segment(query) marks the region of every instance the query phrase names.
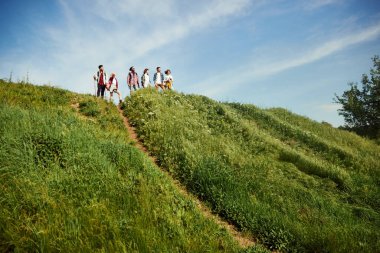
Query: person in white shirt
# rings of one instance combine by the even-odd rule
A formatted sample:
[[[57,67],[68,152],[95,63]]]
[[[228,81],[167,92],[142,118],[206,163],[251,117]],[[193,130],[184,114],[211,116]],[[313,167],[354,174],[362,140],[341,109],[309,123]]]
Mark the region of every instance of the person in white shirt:
[[[158,90],[159,86],[163,91],[165,89],[164,82],[163,84],[164,79],[164,75],[161,72],[161,68],[159,67],[156,68],[157,71],[154,75],[153,79],[156,90]]]
[[[174,80],[171,74],[170,68],[169,70],[168,68],[165,72],[164,84],[166,88],[170,90],[172,89]]]
[[[115,73],[112,73],[110,78],[106,87],[109,90],[110,94],[110,101],[112,101],[114,92],[118,94],[119,99],[119,103],[123,102],[122,101],[121,97],[122,97],[120,92],[118,88],[118,82]]]
[[[144,88],[149,86],[149,87],[151,86],[149,72],[148,74],[149,69],[147,67],[145,70],[144,68],[143,76],[142,74],[141,81],[142,87]]]

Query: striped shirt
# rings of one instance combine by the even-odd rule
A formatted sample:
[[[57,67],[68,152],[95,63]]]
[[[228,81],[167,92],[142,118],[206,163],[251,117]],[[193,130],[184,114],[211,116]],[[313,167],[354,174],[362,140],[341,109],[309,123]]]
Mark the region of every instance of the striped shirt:
[[[131,72],[130,71],[128,75],[127,82],[128,86],[135,85],[139,85],[139,80],[138,75],[135,71],[135,73]]]

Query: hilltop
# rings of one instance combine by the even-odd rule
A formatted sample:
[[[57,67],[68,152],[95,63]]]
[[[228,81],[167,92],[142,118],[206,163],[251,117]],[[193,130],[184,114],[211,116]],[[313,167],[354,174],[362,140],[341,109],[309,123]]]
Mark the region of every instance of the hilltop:
[[[223,103],[198,95],[186,95],[169,91],[158,93],[152,90],[141,90],[126,100],[125,114],[136,128],[139,136],[147,149],[156,156],[161,166],[165,168],[189,190],[209,205],[213,211],[239,228],[252,234],[270,249],[295,252],[378,252],[380,248],[380,186],[380,147],[373,142],[362,138],[352,133],[331,127],[294,114],[282,108],[261,109],[253,105],[234,103]]]
[[[266,252],[265,245],[267,249],[292,252],[375,252],[380,250],[380,186],[380,146],[349,132],[337,129],[294,114],[282,108],[261,109],[253,105],[218,102],[203,96],[181,94],[173,91],[157,92],[151,88],[137,91],[121,105],[123,112],[133,126],[144,149],[140,151],[129,134],[115,105],[89,95],[83,95],[52,87],[0,82],[2,90],[0,104],[0,129],[1,137],[0,158],[0,251],[35,251],[180,252]],[[241,248],[228,231],[203,214],[191,197],[177,188],[172,178],[181,183],[186,191],[195,196],[214,213],[257,242],[253,247]]]
[[[89,95],[76,94],[65,90],[44,86],[35,86],[23,83],[17,84],[0,81],[1,94],[0,99],[0,204],[0,252],[187,252],[265,252],[264,248],[256,246],[243,250],[226,230],[200,212],[193,200],[181,193],[166,174],[159,170],[147,155],[137,149],[127,132],[115,105]]]

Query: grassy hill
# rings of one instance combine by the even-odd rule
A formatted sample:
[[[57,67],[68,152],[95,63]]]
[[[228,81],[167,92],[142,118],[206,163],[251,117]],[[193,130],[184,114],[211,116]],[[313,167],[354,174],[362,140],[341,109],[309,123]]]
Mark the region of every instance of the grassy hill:
[[[147,155],[135,148],[125,129],[123,122],[114,105],[88,95],[81,95],[55,88],[11,83],[0,81],[0,245],[0,252],[265,252],[260,246],[242,250],[226,231],[202,215],[191,200],[180,193],[166,175],[155,167]]]
[[[157,157],[159,163],[192,192],[209,205],[213,211],[237,226],[241,230],[252,234],[271,249],[294,252],[380,252],[380,147],[374,143],[351,133],[333,128],[325,124],[321,124],[278,108],[264,110],[254,106],[235,103],[220,103],[203,96],[179,94],[175,92],[158,93],[154,90],[146,89],[137,92],[127,99],[124,110],[130,121],[137,129],[139,136],[149,151]]]

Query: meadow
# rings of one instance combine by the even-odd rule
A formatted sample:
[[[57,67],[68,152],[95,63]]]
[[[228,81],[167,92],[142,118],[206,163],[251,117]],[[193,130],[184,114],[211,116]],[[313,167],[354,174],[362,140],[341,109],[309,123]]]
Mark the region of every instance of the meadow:
[[[0,252],[266,252],[265,248],[257,246],[242,250],[226,231],[200,213],[193,201],[179,192],[165,173],[159,170],[147,155],[137,149],[128,135],[115,105],[88,95],[81,95],[52,87],[0,81],[1,94],[0,101]],[[202,174],[211,168],[205,167]],[[205,164],[214,162],[205,160]],[[212,180],[209,176],[203,180]],[[172,170],[178,167],[170,166]]]
[[[186,95],[171,91],[157,92],[151,88],[137,91],[125,101],[124,113],[136,128],[140,139],[151,154],[155,156],[162,167],[166,169],[190,191],[208,205],[216,213],[233,224],[242,231],[249,233],[270,249],[286,252],[380,252],[380,145],[349,132],[334,128],[326,124],[322,124],[280,108],[261,109],[253,105],[234,103],[221,103],[200,95]]]

